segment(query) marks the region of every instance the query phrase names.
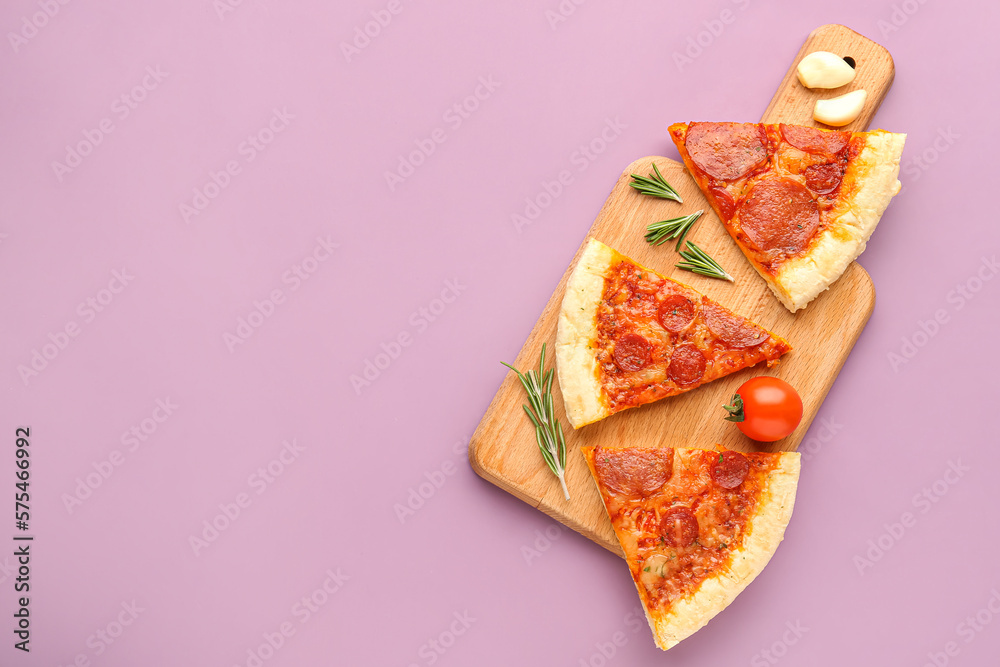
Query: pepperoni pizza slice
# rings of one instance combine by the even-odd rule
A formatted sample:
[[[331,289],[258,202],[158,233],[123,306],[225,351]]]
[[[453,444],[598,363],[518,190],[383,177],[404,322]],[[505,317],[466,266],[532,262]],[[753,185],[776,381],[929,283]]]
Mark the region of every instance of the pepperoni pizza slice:
[[[883,131],[863,132],[834,131],[784,124],[694,122],[672,124],[668,130],[685,164],[733,239],[782,303],[792,312],[803,308],[836,280],[862,251],[892,197],[901,189],[897,179],[905,135]]]
[[[658,647],[667,650],[694,633],[732,602],[766,565],[782,539],[793,508],[800,468],[800,455],[793,452],[763,453],[719,452],[699,449],[586,446],[581,448],[594,478],[629,567]]]
[[[786,340],[735,314],[691,288],[653,272],[598,241],[590,239],[568,281],[558,320],[556,343],[557,371],[569,422],[575,429],[618,412],[685,392],[733,372],[767,360],[769,366],[792,348]]]

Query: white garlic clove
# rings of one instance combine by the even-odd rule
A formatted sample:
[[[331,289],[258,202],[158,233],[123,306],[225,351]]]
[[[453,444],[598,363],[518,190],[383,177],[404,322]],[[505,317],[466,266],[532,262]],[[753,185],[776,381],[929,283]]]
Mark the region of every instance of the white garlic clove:
[[[860,89],[835,98],[816,101],[813,114],[814,120],[835,127],[839,127],[849,124],[859,116],[864,107],[867,96],[866,90]]]
[[[807,88],[833,89],[848,84],[855,78],[856,70],[852,67],[841,57],[833,53],[824,51],[818,51],[809,54],[801,60],[797,68],[798,80]]]

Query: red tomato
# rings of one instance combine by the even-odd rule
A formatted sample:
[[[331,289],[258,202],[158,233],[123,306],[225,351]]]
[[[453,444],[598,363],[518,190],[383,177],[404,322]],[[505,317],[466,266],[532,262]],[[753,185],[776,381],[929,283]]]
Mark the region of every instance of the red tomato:
[[[731,405],[724,406],[731,413],[727,420],[736,422],[739,429],[751,439],[764,442],[772,442],[790,435],[800,423],[803,412],[803,405],[800,397],[793,387],[783,380],[773,377],[761,376],[753,378],[739,387]]]

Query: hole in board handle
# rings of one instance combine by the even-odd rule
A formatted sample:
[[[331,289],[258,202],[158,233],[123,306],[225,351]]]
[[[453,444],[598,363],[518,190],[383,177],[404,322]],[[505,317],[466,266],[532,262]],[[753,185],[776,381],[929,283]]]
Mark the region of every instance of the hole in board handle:
[[[854,58],[849,56],[845,56],[847,57],[843,57],[843,59],[852,69],[856,69],[856,62]]]

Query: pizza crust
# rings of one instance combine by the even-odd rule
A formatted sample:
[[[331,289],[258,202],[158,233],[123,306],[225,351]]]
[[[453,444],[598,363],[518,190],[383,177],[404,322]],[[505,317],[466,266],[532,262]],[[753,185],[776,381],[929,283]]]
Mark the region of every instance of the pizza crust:
[[[847,268],[863,251],[890,200],[898,193],[901,187],[898,177],[901,155],[906,135],[877,130],[867,134],[865,147],[856,159],[849,163],[841,185],[854,195],[838,204],[828,226],[818,236],[815,243],[806,254],[783,263],[774,277],[758,269],[779,300],[793,313],[805,306],[840,277]]]
[[[597,338],[596,314],[603,294],[606,273],[617,259],[619,253],[602,243],[590,238],[567,282],[566,289],[558,319],[555,348],[557,373],[569,422],[575,429],[610,415],[599,377],[599,371],[592,345]]]
[[[748,534],[740,548],[733,551],[729,569],[709,577],[689,596],[675,603],[667,613],[655,617],[645,610],[658,647],[666,651],[695,632],[731,603],[754,579],[766,566],[782,539],[792,513],[800,470],[800,455],[795,452],[782,452],[778,465],[769,475],[768,482],[756,512],[748,524]]]

